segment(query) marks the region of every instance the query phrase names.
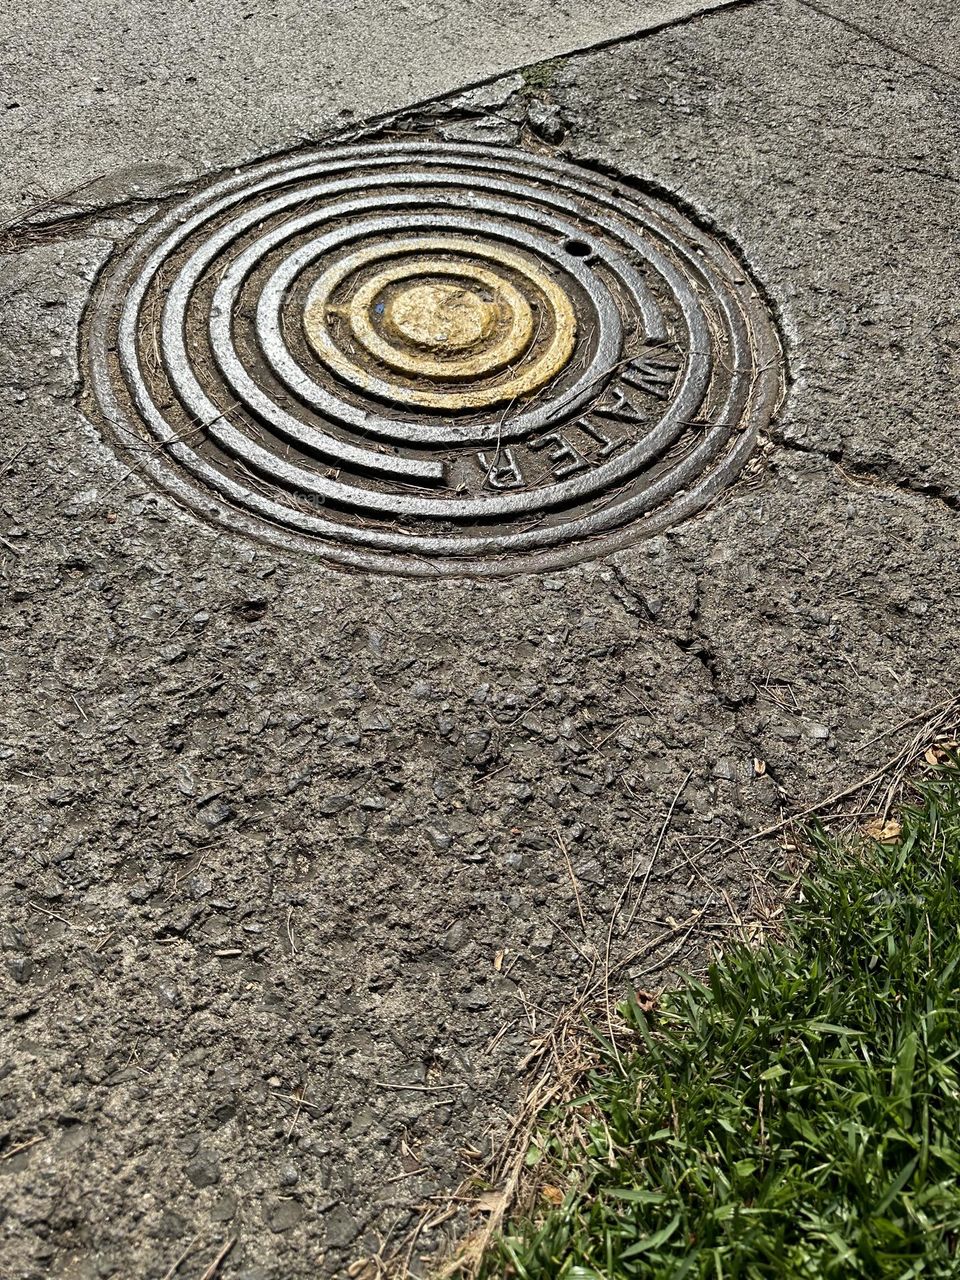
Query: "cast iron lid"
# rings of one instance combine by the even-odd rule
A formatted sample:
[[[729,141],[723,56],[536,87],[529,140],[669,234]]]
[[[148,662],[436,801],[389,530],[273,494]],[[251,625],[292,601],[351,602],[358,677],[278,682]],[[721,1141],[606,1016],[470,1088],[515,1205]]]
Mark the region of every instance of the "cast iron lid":
[[[428,574],[499,574],[558,565],[604,554],[700,510],[738,474],[779,402],[782,387],[780,342],[758,288],[732,250],[669,204],[630,185],[556,159],[511,149],[417,141],[357,144],[261,165],[212,185],[148,223],[102,275],[85,320],[85,373],[89,413],[152,480],[195,511],[227,527],[312,551],[343,565]]]

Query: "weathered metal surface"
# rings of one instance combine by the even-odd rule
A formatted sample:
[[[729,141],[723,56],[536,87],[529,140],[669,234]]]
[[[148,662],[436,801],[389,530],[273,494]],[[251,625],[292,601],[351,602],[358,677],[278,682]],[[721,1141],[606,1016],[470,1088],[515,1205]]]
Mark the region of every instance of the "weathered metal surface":
[[[323,363],[335,374],[370,394],[405,407],[433,409],[456,413],[489,405],[514,403],[554,377],[569,360],[575,342],[576,320],[571,300],[536,264],[497,245],[457,238],[417,237],[375,246],[348,256],[325,271],[308,293],[304,316],[306,338]],[[437,389],[436,383],[472,383],[468,388]],[[405,382],[389,379],[391,370],[406,375]]]
[[[513,150],[416,142],[353,146],[259,167],[205,190],[144,229],[106,273],[89,312],[86,349],[92,410],[149,474],[191,507],[232,527],[317,551],[340,564],[425,573],[504,573],[602,554],[698,510],[738,473],[777,404],[782,387],[779,341],[758,289],[731,251],[661,200],[568,164]]]

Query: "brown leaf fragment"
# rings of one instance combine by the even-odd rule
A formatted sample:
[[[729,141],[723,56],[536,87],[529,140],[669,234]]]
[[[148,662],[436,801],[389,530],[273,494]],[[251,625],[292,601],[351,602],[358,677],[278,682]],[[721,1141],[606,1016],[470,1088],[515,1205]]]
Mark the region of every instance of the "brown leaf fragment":
[[[863,833],[870,838],[881,843],[892,843],[898,839],[902,831],[902,824],[896,819],[885,820],[878,818],[866,823],[862,828]]]
[[[474,1211],[489,1214],[494,1214],[502,1207],[504,1199],[503,1192],[490,1190],[482,1193],[477,1197],[473,1207]]]

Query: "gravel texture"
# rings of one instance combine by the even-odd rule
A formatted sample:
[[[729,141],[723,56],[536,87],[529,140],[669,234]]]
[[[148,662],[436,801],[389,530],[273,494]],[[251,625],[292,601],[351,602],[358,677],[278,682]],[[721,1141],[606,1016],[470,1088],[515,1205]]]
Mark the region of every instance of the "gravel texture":
[[[949,695],[960,673],[957,405],[960,370],[960,261],[956,253],[957,81],[794,0],[728,10],[564,63],[535,82],[489,87],[394,120],[391,125],[555,147],[575,160],[623,171],[679,200],[740,246],[781,320],[791,370],[787,405],[744,478],[710,512],[605,561],[493,583],[362,577],[215,532],[132,475],[77,411],[76,335],[90,284],[111,250],[154,206],[129,204],[6,235],[0,267],[3,646],[2,967],[5,1017],[0,1044],[0,1226],[4,1280],[197,1277],[234,1237],[220,1275],[255,1280],[337,1276],[446,1202],[474,1154],[504,1131],[531,1038],[581,983],[631,867],[645,865],[675,799],[667,838],[632,928],[613,930],[614,955],[641,950],[629,972],[647,985],[752,906],[759,877],[783,864],[781,848],[729,853],[731,842],[859,778],[894,750],[896,725]],[[462,1217],[420,1237],[428,1253]]]

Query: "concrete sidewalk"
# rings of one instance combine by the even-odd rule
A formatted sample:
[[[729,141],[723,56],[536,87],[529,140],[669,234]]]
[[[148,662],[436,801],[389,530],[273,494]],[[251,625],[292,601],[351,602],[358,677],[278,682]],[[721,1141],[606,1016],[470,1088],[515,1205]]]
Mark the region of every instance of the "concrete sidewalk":
[[[103,77],[118,101],[89,129],[77,104],[34,116],[26,158],[5,189],[11,212],[107,168],[82,217],[8,231],[0,266],[4,617],[3,969],[7,1014],[0,1051],[0,1093],[9,1136],[0,1154],[5,1279],[198,1278],[231,1240],[217,1275],[255,1280],[378,1274],[349,1266],[392,1249],[427,1214],[413,1260],[475,1224],[448,1199],[474,1158],[505,1132],[530,1044],[585,981],[608,938],[636,984],[653,987],[776,893],[790,850],[738,842],[790,812],[858,781],[894,752],[905,724],[948,697],[960,678],[960,256],[958,32],[952,4],[900,7],[836,0],[739,3],[491,86],[405,110],[408,99],[636,25],[634,5],[594,7],[588,29],[569,16],[561,34],[516,25],[453,63],[410,63],[381,17],[362,7],[340,17],[364,56],[316,91],[305,114],[279,94],[253,127],[248,96],[184,90],[152,81],[146,98],[106,33]],[[190,174],[321,133],[340,111],[391,110],[390,135],[486,137],[624,176],[727,239],[758,282],[784,337],[787,400],[739,482],[701,515],[599,561],[496,581],[412,579],[343,572],[309,557],[219,531],[158,493],[86,421],[78,400],[77,334],[91,286],[110,253],[154,213],[167,170],[147,173],[138,203],[121,205],[141,161]],[[646,896],[617,916],[625,881],[639,870]],[[395,32],[428,28],[426,9],[398,11]],[[243,51],[225,42],[236,87],[248,73]],[[57,129],[76,141],[54,178]],[[530,123],[546,117],[557,127],[549,146]],[[374,43],[394,49],[378,79]]]
[[[6,159],[0,179],[0,221],[17,217],[60,193],[75,192],[81,206],[162,192],[189,177],[322,136],[324,132],[496,74],[726,4],[732,0],[604,0],[585,4],[551,1],[401,0],[388,6],[373,0],[317,6],[256,0],[226,8],[209,0],[90,4],[89,0],[39,1],[10,11],[0,35],[0,140]]]

